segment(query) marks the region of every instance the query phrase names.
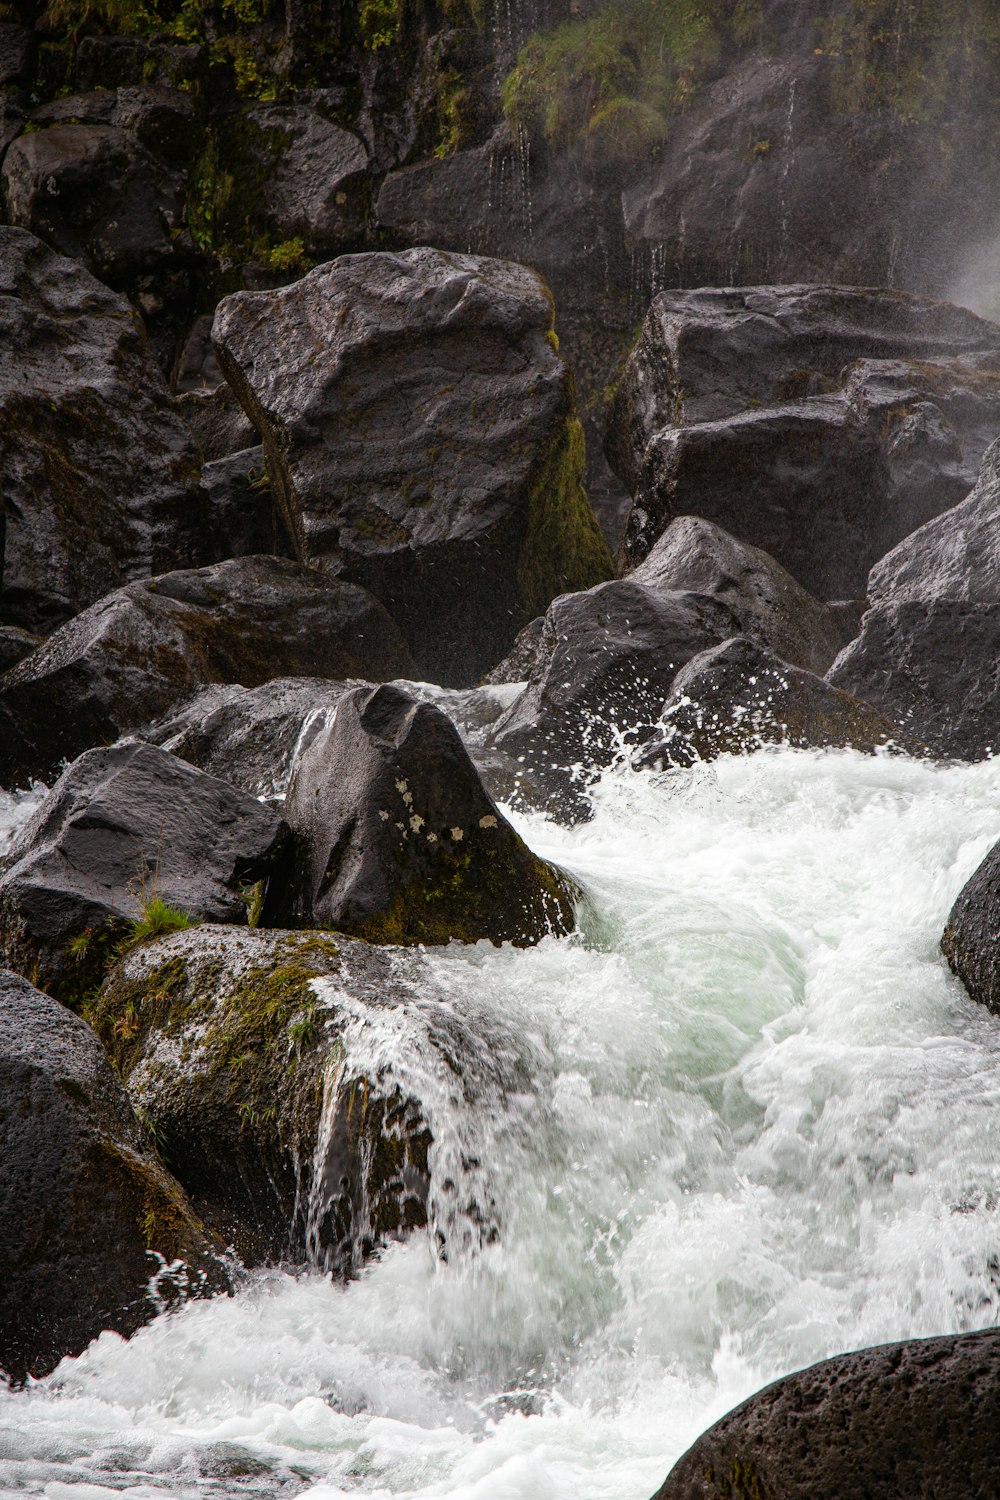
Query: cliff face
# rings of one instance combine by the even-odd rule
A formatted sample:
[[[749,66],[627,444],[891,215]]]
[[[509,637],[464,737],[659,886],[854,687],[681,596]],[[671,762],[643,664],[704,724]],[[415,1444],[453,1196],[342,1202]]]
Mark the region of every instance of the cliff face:
[[[1000,20],[985,0],[509,0],[116,0],[19,0],[0,23],[4,215],[85,264],[142,310],[162,364],[179,390],[215,383],[207,329],[220,294],[283,283],[341,252],[422,245],[515,258],[542,272],[555,292],[563,347],[576,371],[590,435],[589,491],[612,532],[621,492],[599,454],[605,392],[654,290],[675,286],[809,280],[869,283],[958,296],[990,314],[995,190],[1000,173]]]

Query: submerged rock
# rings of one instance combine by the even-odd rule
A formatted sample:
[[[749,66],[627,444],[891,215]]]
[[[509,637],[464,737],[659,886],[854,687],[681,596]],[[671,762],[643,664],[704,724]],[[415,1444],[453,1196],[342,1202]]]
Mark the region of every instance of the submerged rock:
[[[769,552],[820,599],[858,596],[872,563],[900,538],[960,500],[972,485],[980,459],[1000,424],[1000,328],[963,309],[901,293],[848,287],[792,286],[664,292],[655,299],[616,393],[608,428],[608,456],[635,496],[626,534],[626,554],[633,562],[644,558],[673,514],[701,514]]]
[[[575,412],[571,374],[557,352],[551,298],[537,274],[515,264],[418,249],[402,253],[344,256],[281,291],[228,296],[218,308],[213,334],[227,377],[262,434],[273,489],[298,557],[370,588],[395,617],[423,675],[446,684],[470,686],[501,657],[522,625],[542,611],[554,595],[610,577],[613,566],[581,486],[584,439]]]
[[[108,290],[77,263],[56,254],[23,229],[0,228],[0,313],[4,342],[11,352],[0,368],[0,463],[3,471],[6,538],[0,583],[0,621],[43,633],[131,579],[207,561],[211,555],[207,498],[198,483],[200,463],[191,434],[177,417],[135,312],[124,298]]]
[[[995,1014],[1000,1014],[1000,844],[993,847],[962,889],[951,910],[941,941],[941,948],[952,970],[962,981],[971,998]]]
[[[209,683],[240,683],[249,688],[279,676],[355,677],[377,681],[410,673],[413,663],[391,618],[367,591],[283,559],[258,556],[233,560],[204,569],[169,574],[116,591],[68,623],[0,679],[0,784],[10,786],[50,775],[65,759],[143,727]]]
[[[419,1104],[396,1081],[389,1058],[381,1070],[355,1071],[344,1048],[343,1033],[359,1003],[378,1009],[406,1007],[434,988],[419,964],[392,952],[327,934],[202,927],[130,951],[109,975],[93,1012],[94,1026],[107,1044],[135,1105],[156,1120],[161,1146],[201,1214],[248,1263],[309,1260],[343,1275],[353,1271],[378,1245],[427,1224],[429,1129]]]
[[[786,744],[799,748],[852,748],[869,753],[891,744],[904,749],[909,743],[895,725],[867,704],[834,688],[817,675],[782,662],[774,654],[745,638],[735,638],[692,659],[677,675],[663,714],[660,734],[632,760],[637,769],[688,765],[697,760],[708,761],[723,753],[746,754],[769,744]]]
[[[890,1344],[836,1357],[780,1380],[748,1399],[704,1433],[678,1462],[653,1500],[901,1500],[964,1500],[993,1493],[1000,1456],[1000,1440],[993,1414],[1000,1396],[1000,1330]]]
[[[0,1367],[16,1380],[48,1374],[64,1356],[77,1354],[105,1328],[128,1335],[176,1297],[224,1290],[228,1284],[218,1242],[205,1230],[178,1183],[162,1166],[92,1028],[22,978],[0,970]]]
[[[160,902],[192,921],[244,923],[258,882],[257,903],[262,905],[266,884],[288,853],[289,831],[280,817],[253,797],[153,746],[132,742],[87,752],[69,767],[13,841],[0,876],[0,962],[23,974],[64,1002],[72,1005],[98,984],[115,946],[136,922],[160,920]]]
[[[389,684],[375,689],[355,689],[341,698],[329,725],[320,730],[295,764],[284,813],[297,839],[298,851],[288,913],[301,926],[337,929],[380,943],[446,943],[452,939],[530,944],[549,933],[564,934],[574,926],[571,890],[559,873],[529,850],[487,794],[452,722],[439,710]]]

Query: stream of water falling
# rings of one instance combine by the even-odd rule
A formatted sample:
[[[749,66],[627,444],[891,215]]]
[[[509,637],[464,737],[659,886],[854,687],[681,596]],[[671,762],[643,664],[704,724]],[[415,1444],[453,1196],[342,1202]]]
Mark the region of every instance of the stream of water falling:
[[[588,893],[581,935],[526,951],[454,946],[426,957],[440,993],[489,1037],[515,1081],[464,1104],[429,1072],[422,1079],[439,1157],[474,1144],[501,1236],[439,1261],[424,1236],[393,1247],[347,1288],[315,1275],[256,1274],[239,1294],[162,1317],[128,1342],[108,1334],[29,1391],[0,1393],[0,1492],[76,1500],[166,1496],[409,1497],[422,1500],[647,1500],[679,1453],[717,1415],[769,1379],[837,1351],[888,1339],[993,1325],[1000,1317],[1000,1023],[970,1002],[937,953],[948,905],[1000,831],[1000,759],[971,767],[780,749],[668,776],[613,774],[597,789],[594,821],[569,832],[532,817],[518,820],[532,846],[570,869]],[[391,1014],[384,1030],[359,1024],[350,1044],[360,1053],[396,1045]],[[399,1066],[421,1072],[421,1050],[414,1043]],[[0,800],[0,823],[24,814]]]

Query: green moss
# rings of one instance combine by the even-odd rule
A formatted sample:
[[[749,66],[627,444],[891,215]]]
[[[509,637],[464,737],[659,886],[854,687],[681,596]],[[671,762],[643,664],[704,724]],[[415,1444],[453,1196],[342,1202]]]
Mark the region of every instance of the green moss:
[[[194,925],[189,914],[168,903],[153,892],[147,899],[143,899],[139,915],[132,923],[121,945],[122,951],[165,935]]]
[[[585,439],[580,421],[571,415],[544,460],[532,485],[528,509],[528,523],[518,565],[518,577],[524,623],[544,612],[551,600],[562,593],[589,588],[614,576],[614,564],[582,485],[585,458]]]
[[[406,16],[406,0],[361,0],[358,15],[359,29],[364,46],[372,51],[391,46],[399,42]]]

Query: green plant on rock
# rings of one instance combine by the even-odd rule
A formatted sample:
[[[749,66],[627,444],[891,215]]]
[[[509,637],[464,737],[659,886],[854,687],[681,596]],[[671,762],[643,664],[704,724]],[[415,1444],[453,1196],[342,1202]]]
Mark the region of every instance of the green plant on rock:
[[[45,29],[64,30],[74,33],[91,30],[123,35],[135,35],[146,34],[156,29],[158,22],[155,6],[149,7],[140,0],[51,0],[42,17],[41,24]]]
[[[359,27],[362,40],[366,48],[373,51],[394,45],[400,40],[405,17],[405,0],[361,0],[359,12]]]
[[[123,951],[173,932],[183,930],[195,925],[190,915],[179,908],[168,904],[155,892],[143,899],[139,914],[132,923],[130,929],[120,947]]]

